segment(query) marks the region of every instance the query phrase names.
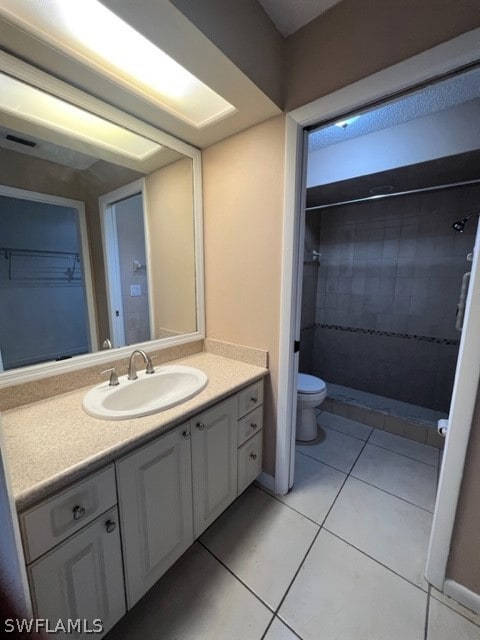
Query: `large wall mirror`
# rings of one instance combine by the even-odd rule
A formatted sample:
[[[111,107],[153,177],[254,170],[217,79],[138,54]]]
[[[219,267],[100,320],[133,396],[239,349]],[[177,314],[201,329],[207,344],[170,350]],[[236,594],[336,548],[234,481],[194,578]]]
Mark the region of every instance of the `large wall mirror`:
[[[137,344],[159,348],[203,337],[204,325],[200,155],[199,151],[1,52],[0,57],[0,307],[3,315],[0,330],[0,385],[119,357]]]

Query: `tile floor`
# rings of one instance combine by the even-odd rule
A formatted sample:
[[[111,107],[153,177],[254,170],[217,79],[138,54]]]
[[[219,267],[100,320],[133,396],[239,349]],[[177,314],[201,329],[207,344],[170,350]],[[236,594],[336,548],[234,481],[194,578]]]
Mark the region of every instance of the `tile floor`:
[[[297,446],[295,487],[286,497],[273,497],[255,485],[246,490],[137,605],[107,636],[108,640],[336,640],[480,640],[480,619],[428,586],[423,576],[438,472],[439,450],[324,412],[318,415],[319,437],[312,444]]]

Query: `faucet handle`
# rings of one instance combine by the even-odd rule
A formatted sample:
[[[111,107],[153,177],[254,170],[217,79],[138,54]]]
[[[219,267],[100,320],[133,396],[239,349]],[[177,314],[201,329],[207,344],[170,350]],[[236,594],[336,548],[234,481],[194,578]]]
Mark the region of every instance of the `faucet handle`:
[[[153,356],[147,356],[146,374],[151,374],[155,373],[155,370],[152,362],[157,356],[155,355]]]
[[[115,367],[113,367],[101,372],[103,374],[110,373],[109,386],[118,386],[119,384],[118,376],[116,372]]]

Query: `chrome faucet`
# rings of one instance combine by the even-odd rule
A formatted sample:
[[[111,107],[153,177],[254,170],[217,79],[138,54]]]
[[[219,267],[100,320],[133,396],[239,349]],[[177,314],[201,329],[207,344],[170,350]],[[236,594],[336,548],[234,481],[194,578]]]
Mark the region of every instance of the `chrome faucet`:
[[[145,351],[139,349],[135,349],[132,353],[129,359],[128,370],[128,380],[135,380],[138,378],[136,369],[135,364],[135,355],[140,354],[143,358],[146,365],[146,374],[154,374],[154,369],[152,361],[149,355],[145,353]]]

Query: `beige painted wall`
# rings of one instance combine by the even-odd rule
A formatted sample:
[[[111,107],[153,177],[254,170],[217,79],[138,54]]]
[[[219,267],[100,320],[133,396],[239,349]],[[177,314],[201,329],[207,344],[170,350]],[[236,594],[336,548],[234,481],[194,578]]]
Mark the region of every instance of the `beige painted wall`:
[[[459,583],[475,593],[480,594],[480,391],[479,389],[475,408],[461,489],[447,570],[447,577]]]
[[[147,176],[145,197],[150,241],[151,273],[154,296],[151,302],[154,311],[155,325],[155,336],[164,337],[169,333],[190,333],[196,331],[195,280],[195,248],[193,206],[193,182],[192,159],[184,158]]]
[[[280,311],[280,291],[284,156],[284,116],[279,116],[208,148],[203,153],[204,211],[206,310],[206,336],[211,338],[268,350],[271,375],[266,386],[264,445],[264,470],[273,475],[275,466],[276,408],[276,392],[278,381],[278,350]]]
[[[480,26],[480,12],[478,0],[343,0],[327,12],[286,39],[286,109],[290,110],[334,91],[353,82],[435,46],[465,32]]]

